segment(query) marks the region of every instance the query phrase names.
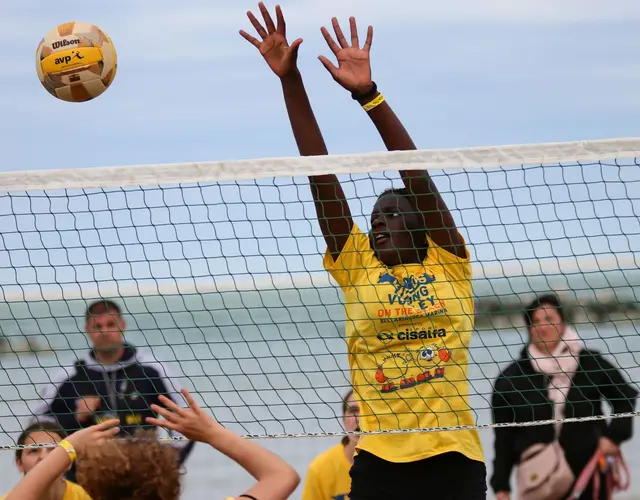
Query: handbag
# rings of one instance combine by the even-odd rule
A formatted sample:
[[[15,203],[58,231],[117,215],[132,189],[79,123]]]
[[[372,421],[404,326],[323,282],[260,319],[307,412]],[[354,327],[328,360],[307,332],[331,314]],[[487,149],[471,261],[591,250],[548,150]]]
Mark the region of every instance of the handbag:
[[[516,472],[518,495],[519,500],[559,500],[565,497],[574,483],[575,477],[566,459],[564,451],[560,445],[557,432],[554,441],[550,443],[538,443],[531,446],[522,453]]]

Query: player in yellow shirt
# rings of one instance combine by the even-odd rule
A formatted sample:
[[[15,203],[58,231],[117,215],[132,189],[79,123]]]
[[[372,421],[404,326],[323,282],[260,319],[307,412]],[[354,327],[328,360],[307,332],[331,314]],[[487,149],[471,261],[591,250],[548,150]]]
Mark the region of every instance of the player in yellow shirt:
[[[303,492],[302,500],[347,500],[351,485],[351,480],[349,472],[353,462],[354,452],[358,439],[357,435],[344,436],[341,442],[318,456],[311,463],[307,471]],[[355,432],[360,431],[358,421],[360,409],[352,389],[345,396],[342,403],[343,423],[346,432]]]
[[[371,233],[363,233],[354,222],[343,190],[334,174],[309,177],[319,223],[328,248],[323,264],[343,290],[345,299],[346,329],[352,384],[361,405],[360,425],[363,431],[387,431],[475,425],[475,420],[468,402],[468,348],[473,329],[474,301],[472,292],[470,255],[442,196],[426,170],[399,171],[404,187],[384,192],[376,201],[371,218]],[[352,484],[350,500],[386,500],[390,498],[437,498],[473,500],[486,499],[486,475],[481,444],[476,430],[442,432],[365,434],[360,438],[351,472]],[[335,67],[326,57],[319,58],[336,82],[349,91],[371,119],[389,150],[414,150],[415,144],[371,78],[370,56],[373,32],[370,26],[361,49],[355,19],[350,18],[350,37],[345,37],[335,17],[332,22],[336,40],[323,27],[322,32],[339,65]],[[296,63],[301,38],[288,45],[282,11],[276,7],[277,23],[273,21],[266,8],[260,3],[264,26],[251,14],[250,19],[262,41],[243,32],[243,36],[258,49],[274,73],[281,79],[286,107],[301,156],[327,155],[327,149],[316,121]]]
[[[63,440],[66,435],[56,424],[47,422],[42,422],[28,426],[19,437],[16,444],[21,445],[44,444],[49,444],[58,443]],[[92,500],[83,488],[76,484],[65,480],[62,475],[55,481],[44,495],[40,497],[40,500]],[[16,451],[15,462],[20,472],[25,475],[30,471],[48,455],[55,448],[49,447],[44,447],[40,448],[21,448]],[[8,493],[0,498],[0,500],[6,500]]]

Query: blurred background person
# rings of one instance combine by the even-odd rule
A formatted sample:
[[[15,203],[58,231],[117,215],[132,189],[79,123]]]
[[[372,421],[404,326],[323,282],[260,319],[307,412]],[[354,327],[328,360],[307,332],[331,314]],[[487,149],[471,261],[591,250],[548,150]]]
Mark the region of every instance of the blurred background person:
[[[154,428],[146,423],[145,418],[155,416],[150,406],[159,402],[159,396],[163,395],[172,399],[179,395],[180,383],[171,376],[166,366],[157,361],[152,354],[139,349],[126,342],[124,335],[126,323],[119,305],[109,300],[101,300],[90,304],[85,313],[85,329],[91,348],[70,367],[64,367],[52,374],[50,383],[41,394],[41,399],[32,410],[36,421],[53,421],[68,434],[115,417],[120,420],[121,435],[133,435],[140,427]],[[193,447],[193,443],[183,440],[177,440],[172,442],[179,452],[179,460],[182,464]],[[74,481],[74,468],[66,476]]]
[[[638,392],[627,383],[620,370],[595,351],[585,347],[573,328],[568,325],[566,314],[557,296],[550,294],[537,297],[524,311],[525,324],[529,335],[529,341],[522,351],[519,359],[509,365],[496,379],[492,399],[493,423],[520,423],[555,419],[603,416],[602,401],[608,401],[614,413],[633,412]],[[632,437],[633,418],[616,418],[609,421],[597,420],[550,425],[495,428],[495,457],[491,484],[498,500],[510,499],[510,476],[514,466],[523,467],[523,455],[535,445],[552,445],[556,440],[573,480],[578,477],[597,450],[608,456],[618,456],[620,444]],[[579,498],[593,500],[593,479]],[[600,490],[599,499],[607,498],[604,486]]]
[[[349,473],[352,464],[358,438],[357,434],[343,437],[342,441],[316,457],[311,463],[307,472],[304,485],[302,500],[347,500],[351,485],[351,479]],[[345,431],[350,432],[360,432],[358,420],[360,413],[359,405],[352,389],[344,397],[342,403],[342,418]]]

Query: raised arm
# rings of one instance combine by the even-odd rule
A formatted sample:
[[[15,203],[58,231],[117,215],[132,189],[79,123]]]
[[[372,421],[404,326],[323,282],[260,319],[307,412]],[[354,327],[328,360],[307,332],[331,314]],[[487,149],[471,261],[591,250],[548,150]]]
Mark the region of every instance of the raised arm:
[[[300,155],[304,156],[327,155],[327,148],[311,106],[301,75],[297,67],[297,55],[302,39],[297,39],[289,46],[286,37],[286,24],[280,7],[276,6],[276,26],[264,4],[260,3],[259,8],[264,21],[264,27],[252,12],[247,13],[249,19],[262,41],[241,30],[240,35],[257,48],[273,72],[280,78],[287,111]],[[343,191],[335,174],[309,177],[312,193],[320,226],[330,252],[335,260],[339,255],[350,234],[353,224],[349,208]]]
[[[112,419],[84,429],[75,433],[62,442],[70,445],[69,450],[60,445],[54,449],[19,481],[14,489],[7,495],[6,500],[39,500],[43,498],[47,498],[47,494],[54,482],[58,480],[69,468],[75,460],[75,453],[82,455],[88,447],[101,445],[104,441],[113,437],[119,432],[118,419]]]
[[[360,49],[357,27],[355,18],[350,17],[350,44],[346,39],[336,18],[331,19],[337,42],[332,37],[324,26],[321,31],[330,49],[337,58],[338,67],[321,55],[320,60],[338,84],[350,92],[365,110],[376,127],[388,151],[407,150],[415,150],[416,147],[407,131],[390,106],[378,90],[371,77],[370,60],[370,51],[374,29],[369,25],[366,41]],[[430,238],[437,244],[456,256],[463,258],[468,257],[462,237],[458,231],[453,217],[428,172],[424,170],[400,171],[401,177],[416,210],[422,214]]]
[[[182,393],[189,407],[183,408],[164,396],[159,399],[166,407],[152,406],[153,410],[165,419],[147,418],[147,422],[181,434],[192,440],[207,443],[237,463],[256,479],[257,483],[249,489],[245,493],[261,500],[285,500],[292,494],[299,482],[299,477],[293,468],[278,456],[258,445],[226,429],[216,422],[196,404],[189,392],[183,389]]]

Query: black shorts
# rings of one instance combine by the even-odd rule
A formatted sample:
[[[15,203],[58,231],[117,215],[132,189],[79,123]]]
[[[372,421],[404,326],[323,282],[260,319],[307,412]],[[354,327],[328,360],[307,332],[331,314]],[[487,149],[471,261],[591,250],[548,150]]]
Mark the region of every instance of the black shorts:
[[[446,453],[415,462],[403,463],[389,462],[365,451],[360,451],[354,459],[354,463],[350,471],[352,482],[349,500],[394,500],[398,499],[417,500],[486,500],[487,485],[486,480],[486,468],[484,463],[472,460],[457,452]]]

